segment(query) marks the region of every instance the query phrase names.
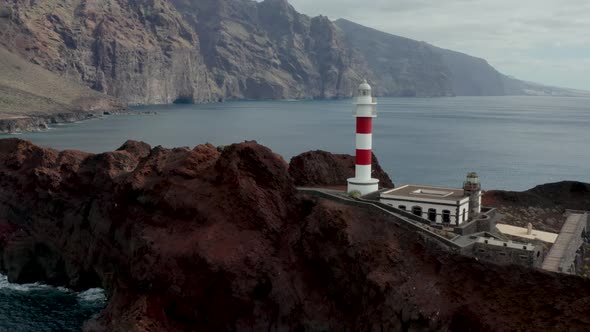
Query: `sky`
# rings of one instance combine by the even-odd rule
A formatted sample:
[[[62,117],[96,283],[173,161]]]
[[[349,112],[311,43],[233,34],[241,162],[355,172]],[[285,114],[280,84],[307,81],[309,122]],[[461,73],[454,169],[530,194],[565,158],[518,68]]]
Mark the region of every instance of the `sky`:
[[[590,0],[372,0],[288,0],[298,11],[311,16],[324,15],[333,20],[344,18],[366,26],[397,35],[427,42],[431,44],[483,58],[502,73],[521,79],[553,86],[590,90]]]

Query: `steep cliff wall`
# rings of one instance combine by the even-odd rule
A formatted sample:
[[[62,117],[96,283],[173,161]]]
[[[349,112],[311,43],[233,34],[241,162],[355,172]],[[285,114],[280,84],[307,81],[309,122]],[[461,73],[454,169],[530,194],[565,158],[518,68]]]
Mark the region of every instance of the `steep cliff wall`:
[[[432,47],[433,51],[439,54],[443,62],[448,69],[450,73],[449,77],[452,85],[452,89],[455,95],[466,96],[498,96],[510,94],[523,94],[523,90],[511,89],[506,81],[508,78],[489,65],[486,60],[470,56],[462,53],[444,49]]]
[[[376,90],[377,95],[384,96],[428,97],[439,96],[451,96],[457,94],[454,89],[451,71],[444,61],[443,57],[428,44],[389,34],[360,25],[343,19],[334,22],[341,29],[349,45],[361,53],[371,69],[371,78]]]
[[[426,97],[464,95],[542,94],[568,94],[567,90],[550,88],[518,81],[500,74],[484,60],[375,30],[344,20],[333,22],[323,16],[311,18],[298,12],[285,0],[266,0],[259,2],[251,0],[104,0],[46,0],[42,1],[0,0],[4,14],[0,16],[0,44],[47,69],[132,104],[215,101],[226,98],[268,99],[291,98],[335,98],[352,96],[357,85],[364,77],[370,80],[379,96],[413,96]]]
[[[227,98],[326,98],[350,96],[366,69],[358,65],[359,60],[348,50],[340,33],[332,23],[325,17],[310,18],[297,12],[284,0],[267,0],[259,3],[245,0],[216,0],[196,1],[174,0],[172,1],[185,18],[201,35],[201,47],[207,64],[218,84]]]
[[[0,46],[0,133],[8,133],[22,131],[33,131],[45,129],[52,123],[76,121],[102,115],[106,112],[111,113],[125,111],[124,105],[113,98],[66,79],[39,66],[30,63]]]
[[[216,101],[220,96],[215,85],[209,81],[209,74],[201,56],[197,34],[185,24],[180,15],[166,0],[144,0],[138,1],[116,0],[96,1],[92,0],[36,1],[14,0],[11,5],[14,9],[11,20],[0,21],[0,43],[22,55],[26,59],[69,78],[81,82],[98,91],[103,92],[132,104],[172,103],[177,100],[196,101]]]

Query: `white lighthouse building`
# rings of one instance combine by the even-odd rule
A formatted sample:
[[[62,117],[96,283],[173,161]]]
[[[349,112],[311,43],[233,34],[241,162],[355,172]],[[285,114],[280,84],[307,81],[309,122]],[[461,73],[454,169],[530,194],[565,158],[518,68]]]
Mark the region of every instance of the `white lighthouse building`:
[[[371,177],[372,173],[371,169],[372,159],[372,124],[373,120],[376,116],[376,101],[372,96],[371,87],[365,80],[359,87],[354,109],[353,114],[356,118],[356,150],[355,177],[348,180],[348,187],[347,192],[349,193],[357,191],[364,195],[374,192],[379,190],[379,180]]]

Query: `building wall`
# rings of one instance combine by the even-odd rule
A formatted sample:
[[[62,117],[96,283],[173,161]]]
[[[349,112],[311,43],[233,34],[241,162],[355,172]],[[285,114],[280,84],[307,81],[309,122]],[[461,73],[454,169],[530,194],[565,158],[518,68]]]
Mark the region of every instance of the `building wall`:
[[[364,200],[353,200],[330,194],[314,189],[299,189],[307,194],[325,199],[336,200],[343,204],[360,208],[367,209],[373,213],[380,214],[389,218],[395,225],[403,227],[405,229],[415,232],[420,235],[427,247],[446,250],[450,252],[467,254],[461,246],[447,238],[431,231],[419,225],[419,222],[407,221],[398,217],[399,212],[389,207],[389,205],[379,202],[375,202]],[[406,217],[408,219],[412,218]]]
[[[466,223],[464,223],[456,227],[455,228],[454,232],[461,235],[466,235],[483,232],[491,232],[495,231],[496,227],[496,223],[503,217],[497,213],[496,209],[490,208],[483,208],[482,206],[482,211],[480,215],[476,217],[472,220]]]
[[[533,246],[529,243],[527,246],[529,250],[520,249],[516,248],[485,244],[486,243],[475,243],[473,249],[472,255],[482,260],[504,265],[508,265],[512,264],[519,265],[531,268],[540,268],[544,257],[543,248],[542,246]]]
[[[413,202],[403,201],[392,199],[381,198],[380,201],[381,202],[397,208],[401,205],[406,206],[406,211],[412,213],[412,207],[417,206],[422,207],[422,218],[429,220],[428,219],[428,209],[434,209],[437,211],[436,224],[442,224],[442,214],[443,210],[449,210],[451,217],[451,225],[459,225],[463,223],[463,208],[465,211],[465,221],[469,220],[469,200],[464,203],[457,209],[458,206],[454,204],[442,205],[444,204],[433,204],[422,202]]]

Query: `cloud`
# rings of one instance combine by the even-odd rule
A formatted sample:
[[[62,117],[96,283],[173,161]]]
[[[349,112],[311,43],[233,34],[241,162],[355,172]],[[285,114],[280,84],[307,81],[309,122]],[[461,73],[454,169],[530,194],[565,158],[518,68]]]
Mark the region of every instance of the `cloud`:
[[[502,72],[527,80],[535,80],[549,85],[564,86],[590,90],[590,78],[587,67],[583,68],[590,60],[590,0],[517,0],[380,0],[368,1],[336,0],[290,0],[291,4],[300,11],[311,16],[322,14],[334,19],[343,18],[390,33],[431,43],[438,46],[463,52],[486,59]],[[545,70],[544,66],[551,67]]]

